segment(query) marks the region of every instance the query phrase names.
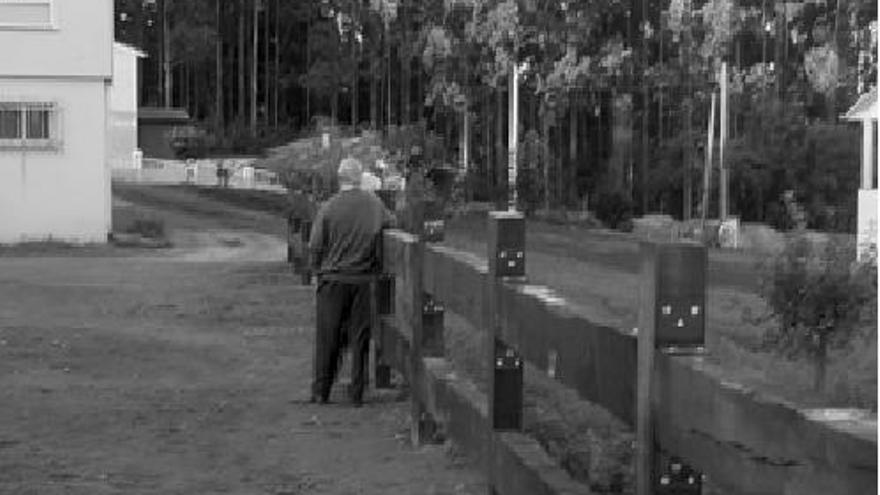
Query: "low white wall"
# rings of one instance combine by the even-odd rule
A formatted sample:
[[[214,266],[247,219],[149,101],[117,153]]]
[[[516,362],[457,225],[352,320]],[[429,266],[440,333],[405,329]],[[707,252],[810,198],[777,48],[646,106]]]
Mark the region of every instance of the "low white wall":
[[[188,164],[181,160],[161,160],[144,158],[142,169],[112,169],[112,177],[114,181],[153,184],[190,184],[204,186],[216,186],[218,182],[216,173],[218,163],[217,159],[196,160],[188,174]],[[224,167],[230,170],[229,181],[230,188],[274,190],[285,191],[284,187],[278,184],[272,184],[268,177],[259,171],[248,170],[256,160],[252,158],[243,159],[221,159]]]

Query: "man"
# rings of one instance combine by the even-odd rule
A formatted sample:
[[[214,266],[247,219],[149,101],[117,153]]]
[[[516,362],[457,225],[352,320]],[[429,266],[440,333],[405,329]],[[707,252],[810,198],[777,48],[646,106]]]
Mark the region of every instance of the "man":
[[[360,189],[363,175],[363,166],[357,159],[345,158],[337,171],[341,191],[329,199],[319,210],[312,226],[310,245],[312,266],[317,275],[317,333],[316,337],[314,379],[311,398],[313,402],[327,403],[337,370],[343,342],[349,342],[352,347],[352,378],[350,397],[356,408],[362,405],[369,345],[371,316],[370,289],[372,279],[379,272],[380,262],[378,249],[382,228],[393,225],[393,216],[374,194]]]
[[[288,262],[293,262],[296,269],[304,271],[307,267],[298,263],[303,263],[307,258],[307,246],[299,242],[302,237],[301,233],[301,229],[307,222],[311,222],[315,214],[315,209],[304,190],[298,185],[294,185],[290,190],[286,212],[288,223]]]

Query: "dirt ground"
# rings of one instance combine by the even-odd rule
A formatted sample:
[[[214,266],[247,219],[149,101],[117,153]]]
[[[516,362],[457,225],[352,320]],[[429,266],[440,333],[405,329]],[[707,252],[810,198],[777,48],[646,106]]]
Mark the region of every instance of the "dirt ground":
[[[323,407],[307,403],[314,332],[314,287],[303,287],[282,261],[284,254],[281,238],[267,231],[276,227],[252,224],[242,212],[232,209],[212,215],[191,215],[155,207],[148,213],[162,218],[175,247],[165,250],[106,248],[84,250],[56,249],[38,254],[7,252],[0,256],[0,493],[7,494],[318,494],[485,494],[482,474],[466,459],[444,446],[411,447],[408,442],[408,404],[399,393],[370,394],[363,409],[352,409],[339,394],[335,403]],[[116,212],[141,208],[117,200]]]

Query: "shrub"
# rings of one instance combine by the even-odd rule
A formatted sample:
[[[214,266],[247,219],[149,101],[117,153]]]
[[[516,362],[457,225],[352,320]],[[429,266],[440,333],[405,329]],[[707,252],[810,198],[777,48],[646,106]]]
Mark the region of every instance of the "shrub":
[[[599,193],[596,202],[596,217],[610,228],[614,229],[627,226],[632,217],[633,209],[632,201],[622,192],[618,191],[614,191],[609,193]]]
[[[150,218],[137,218],[124,228],[124,233],[138,234],[145,238],[160,239],[165,237],[165,232],[164,221],[160,219]]]
[[[855,246],[852,240],[842,241],[832,237],[822,249],[810,241],[804,230],[799,230],[787,243],[782,252],[773,260],[762,283],[762,296],[767,302],[776,324],[765,336],[765,344],[788,358],[806,357],[814,363],[814,390],[824,391],[829,350],[846,348],[856,339],[863,338],[876,329],[877,271],[874,263],[855,263]]]

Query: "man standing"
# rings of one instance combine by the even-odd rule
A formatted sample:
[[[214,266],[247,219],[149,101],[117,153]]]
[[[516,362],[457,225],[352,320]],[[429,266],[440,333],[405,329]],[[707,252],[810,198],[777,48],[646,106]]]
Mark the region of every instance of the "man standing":
[[[380,270],[379,247],[382,229],[393,224],[393,216],[375,195],[360,189],[364,168],[357,159],[347,158],[341,161],[338,171],[340,191],[324,204],[317,213],[311,231],[310,246],[312,266],[317,274],[317,332],[315,344],[314,378],[311,399],[326,404],[337,372],[343,342],[349,342],[352,347],[352,380],[350,394],[353,404],[357,407],[362,405],[369,345],[371,316],[370,291],[371,281]]]
[[[306,270],[307,266],[297,266],[297,263],[304,263],[307,258],[307,246],[299,242],[299,239],[303,238],[301,230],[309,222],[311,222],[315,214],[315,208],[300,185],[297,184],[292,186],[288,198],[288,202],[286,210],[286,214],[288,222],[288,262],[294,262],[297,269]]]

